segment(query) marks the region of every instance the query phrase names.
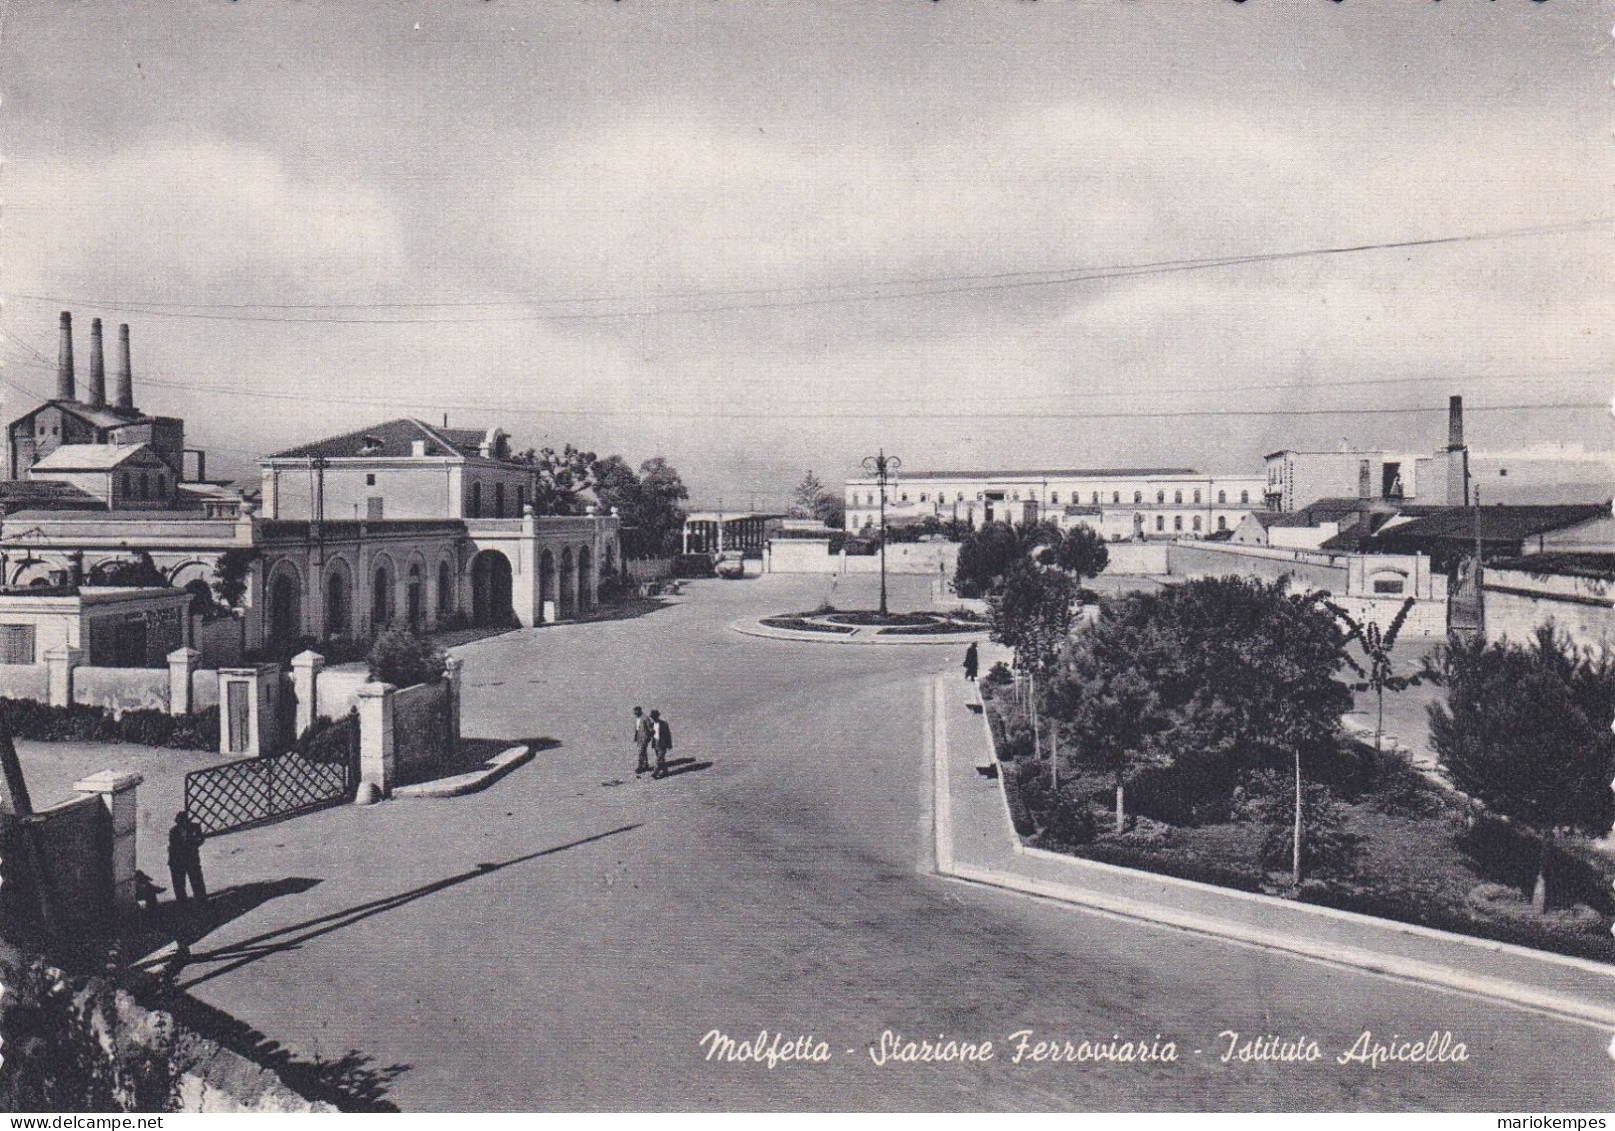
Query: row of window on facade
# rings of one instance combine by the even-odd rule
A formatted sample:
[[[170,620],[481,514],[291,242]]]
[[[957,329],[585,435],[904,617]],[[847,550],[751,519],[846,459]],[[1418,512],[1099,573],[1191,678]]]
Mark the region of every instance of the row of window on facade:
[[[1228,492],[1220,489],[1216,494],[1216,504],[1228,505]],[[1239,505],[1250,505],[1249,490],[1240,490],[1239,495]],[[1184,490],[1173,491],[1173,505],[1184,504]],[[1048,505],[1060,505],[1060,492],[1054,491],[1049,494]],[[1143,504],[1145,495],[1144,491],[1134,491],[1132,500],[1133,504]],[[1196,488],[1192,493],[1192,505],[1202,504],[1202,491]],[[1101,491],[1092,491],[1090,505],[1101,505]],[[1159,489],[1156,493],[1156,504],[1166,504],[1166,492]],[[1121,491],[1112,491],[1110,500],[1112,504],[1121,504]],[[874,493],[866,493],[866,505],[874,507],[876,499]],[[1080,504],[1080,492],[1072,492],[1070,502],[1074,504]],[[929,492],[921,492],[917,500],[922,503],[929,502]],[[936,502],[948,503],[945,492],[938,492]],[[965,493],[957,492],[954,502],[966,502]],[[1021,501],[1021,492],[1012,492],[1011,501]],[[906,502],[911,501],[908,493],[902,493],[899,501]],[[977,492],[975,497],[978,502],[984,500],[985,492]],[[1035,492],[1028,491],[1028,501],[1036,502]]]
[[[469,518],[483,518],[483,495],[481,482],[472,481],[466,513]],[[506,495],[505,484],[501,482],[493,485],[491,504],[491,514],[486,517],[501,518],[506,517]],[[526,485],[517,485],[515,490],[513,514],[509,517],[521,517],[527,502]],[[380,498],[371,498],[369,502],[369,519],[379,521],[383,516]],[[366,475],[366,486],[376,486],[376,474],[370,473]]]

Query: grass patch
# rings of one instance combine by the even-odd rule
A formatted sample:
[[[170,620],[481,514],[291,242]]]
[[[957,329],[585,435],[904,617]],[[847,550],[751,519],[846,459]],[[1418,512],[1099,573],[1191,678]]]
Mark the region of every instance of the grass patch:
[[[762,617],[760,623],[769,627],[792,630],[836,634],[850,634],[856,630],[854,628],[811,621],[801,615],[789,616]]]

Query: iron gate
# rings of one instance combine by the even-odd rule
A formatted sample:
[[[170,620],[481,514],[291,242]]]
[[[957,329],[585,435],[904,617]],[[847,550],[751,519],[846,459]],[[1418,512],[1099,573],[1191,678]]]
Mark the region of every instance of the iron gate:
[[[291,749],[281,754],[244,758],[186,774],[185,807],[208,836],[282,817],[353,800],[358,780],[358,717],[353,713],[311,731]]]

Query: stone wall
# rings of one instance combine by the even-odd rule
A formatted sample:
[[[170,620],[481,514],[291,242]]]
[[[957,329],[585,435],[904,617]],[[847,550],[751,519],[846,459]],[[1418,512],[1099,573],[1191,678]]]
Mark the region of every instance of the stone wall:
[[[1483,574],[1485,630],[1487,641],[1510,640],[1517,643],[1530,643],[1539,627],[1550,622],[1581,647],[1607,648],[1615,645],[1615,583],[1595,578],[1532,574],[1526,571],[1488,568]]]
[[[1141,576],[1165,576],[1168,572],[1168,550],[1172,544],[1160,542],[1107,542],[1108,563],[1105,573],[1112,575]]]
[[[1297,588],[1328,591],[1333,594],[1344,595],[1348,592],[1349,571],[1346,557],[1340,556],[1241,545],[1235,546],[1219,543],[1176,542],[1166,546],[1170,576],[1189,578],[1235,575],[1272,580],[1289,575]]]
[[[930,575],[951,577],[955,571],[959,547],[959,543],[945,542],[891,543],[886,548],[886,569],[889,574]],[[839,555],[840,572],[847,574],[880,573],[881,559],[878,552],[873,555]],[[774,542],[777,547],[784,540]]]

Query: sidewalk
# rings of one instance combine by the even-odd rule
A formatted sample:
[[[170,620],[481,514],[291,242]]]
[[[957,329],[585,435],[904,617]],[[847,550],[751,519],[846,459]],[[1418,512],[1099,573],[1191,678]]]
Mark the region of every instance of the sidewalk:
[[[1615,966],[1508,945],[1146,873],[1022,846],[1012,827],[999,780],[986,778],[975,769],[992,761],[984,718],[969,708],[976,691],[952,675],[938,678],[933,707],[937,871],[942,874],[1275,950],[1474,994],[1601,1026],[1615,1027]]]

